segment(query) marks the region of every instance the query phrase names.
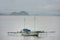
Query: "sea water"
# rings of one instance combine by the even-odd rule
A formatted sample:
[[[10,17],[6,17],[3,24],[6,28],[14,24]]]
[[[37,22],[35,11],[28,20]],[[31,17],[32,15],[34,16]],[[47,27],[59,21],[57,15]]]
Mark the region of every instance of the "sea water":
[[[0,40],[60,40],[59,36],[60,38],[59,34],[60,36],[60,30],[59,32],[60,28],[60,16],[36,16],[35,22],[34,20],[34,16],[0,16]],[[20,31],[24,28],[25,28],[29,29],[33,31],[46,31],[47,32],[51,31],[55,31],[55,33],[43,33],[41,34],[40,32],[39,37],[29,36],[30,37],[24,36],[22,36],[19,32],[18,34],[14,34],[8,35],[7,31],[8,32],[15,32]],[[24,21],[24,17],[25,19],[25,24]],[[34,26],[34,24],[35,24],[35,25]]]

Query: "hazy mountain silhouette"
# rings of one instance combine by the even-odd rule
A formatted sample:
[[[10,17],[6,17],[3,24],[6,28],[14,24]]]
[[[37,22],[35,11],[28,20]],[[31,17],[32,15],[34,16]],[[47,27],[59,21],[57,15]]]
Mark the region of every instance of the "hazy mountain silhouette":
[[[1,13],[0,14],[1,15],[5,15],[7,14]]]
[[[27,12],[23,11],[19,12],[13,12],[9,15],[29,15]]]

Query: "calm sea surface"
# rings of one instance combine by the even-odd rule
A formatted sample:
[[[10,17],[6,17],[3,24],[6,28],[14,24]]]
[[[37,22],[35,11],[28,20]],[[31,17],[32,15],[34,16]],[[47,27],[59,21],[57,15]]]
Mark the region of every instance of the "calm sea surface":
[[[59,34],[60,36],[60,16],[36,16],[35,25],[34,27],[34,16],[0,16],[0,40],[60,40],[59,36],[60,38]],[[22,34],[12,34],[12,37],[11,34],[9,37],[7,33],[8,32],[15,32],[20,31],[24,28],[27,28],[33,31],[40,30],[49,32],[50,31],[55,31],[55,33],[50,33],[44,34],[40,34],[39,37],[32,37],[34,36],[26,37],[20,35]],[[24,23],[24,17],[25,19],[25,26]]]

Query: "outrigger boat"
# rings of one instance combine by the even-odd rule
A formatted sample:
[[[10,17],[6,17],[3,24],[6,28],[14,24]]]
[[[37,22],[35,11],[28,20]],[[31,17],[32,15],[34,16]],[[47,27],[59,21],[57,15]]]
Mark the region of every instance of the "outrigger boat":
[[[32,31],[28,29],[23,29],[22,31],[18,32],[8,32],[8,34],[11,33],[15,33],[13,34],[20,33],[21,33],[22,36],[37,36],[38,38],[40,32],[41,33],[54,33],[54,31],[49,32],[39,31]]]
[[[11,33],[15,33],[13,34],[20,33],[21,33],[22,36],[38,36],[40,32],[41,33],[54,33],[54,31],[47,32],[43,31],[32,31],[28,29],[23,29],[19,32],[8,32],[8,34]],[[34,28],[35,26],[35,19],[36,19],[34,15]],[[24,25],[25,25],[25,21],[26,21],[24,17]],[[25,27],[26,26],[24,26],[24,27]]]

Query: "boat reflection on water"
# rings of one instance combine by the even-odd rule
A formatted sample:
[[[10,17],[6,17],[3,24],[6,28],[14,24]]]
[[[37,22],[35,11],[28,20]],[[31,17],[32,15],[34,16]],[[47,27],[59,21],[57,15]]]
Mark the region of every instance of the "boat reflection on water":
[[[32,35],[28,36],[23,36],[23,40],[41,40],[45,38],[46,36],[47,38],[47,34],[46,33],[44,34],[40,33],[39,36],[30,36]]]

